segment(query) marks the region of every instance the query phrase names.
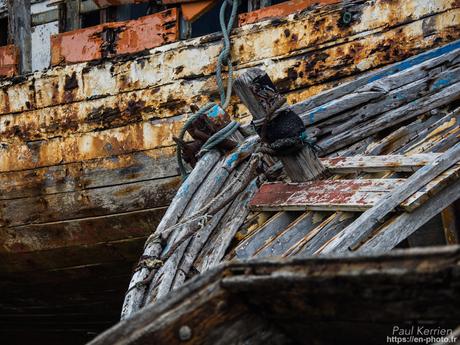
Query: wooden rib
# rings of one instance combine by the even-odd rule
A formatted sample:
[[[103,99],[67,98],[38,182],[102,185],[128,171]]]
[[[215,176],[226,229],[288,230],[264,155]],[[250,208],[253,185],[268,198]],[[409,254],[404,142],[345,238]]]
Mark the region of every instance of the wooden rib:
[[[409,196],[416,192],[422,187],[428,183],[437,176],[453,165],[457,163],[460,158],[460,144],[458,143],[439,157],[431,164],[419,170],[406,180],[406,182],[398,189],[379,201],[374,207],[368,210],[337,236],[323,249],[322,254],[337,253],[346,253],[356,248],[371,235],[376,226],[386,218],[390,212],[393,212],[395,208]]]
[[[293,212],[280,212],[275,215],[259,228],[256,232],[239,244],[235,250],[236,257],[240,259],[245,259],[250,257],[254,255],[257,251],[262,246],[283,231],[283,229],[296,219],[301,214]]]

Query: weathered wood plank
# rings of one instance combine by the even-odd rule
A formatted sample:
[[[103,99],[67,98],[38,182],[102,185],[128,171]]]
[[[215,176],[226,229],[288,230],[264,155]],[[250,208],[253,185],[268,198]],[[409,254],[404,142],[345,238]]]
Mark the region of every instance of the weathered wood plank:
[[[331,172],[338,174],[342,174],[362,172],[380,172],[384,171],[407,172],[413,172],[430,163],[440,156],[440,153],[423,153],[425,154],[405,155],[392,155],[372,156],[360,155],[345,157],[322,158],[321,161]]]
[[[379,201],[375,206],[364,213],[352,224],[345,229],[337,236],[322,250],[321,254],[340,253],[345,253],[356,248],[371,235],[376,226],[380,223],[402,202],[408,197],[417,191],[447,169],[460,160],[460,144],[457,144],[439,157],[432,163],[419,170],[406,180],[404,184],[398,189],[390,193]]]
[[[231,212],[227,213],[221,222],[211,238],[207,241],[206,246],[200,253],[201,260],[198,258],[199,265],[195,265],[198,271],[201,273],[212,268],[220,263],[236,233],[244,222],[249,212],[247,205],[257,189],[256,181],[253,181],[241,195],[234,201],[230,207]]]
[[[174,121],[163,120],[128,125],[123,127],[78,135],[54,138],[49,140],[35,141],[13,145],[4,144],[0,150],[0,172],[15,171],[75,162],[99,158],[105,158],[137,151],[166,147],[174,145],[173,136],[177,134],[182,126],[185,119],[181,118]]]
[[[235,249],[236,257],[240,259],[246,259],[252,257],[256,253],[258,249],[262,247],[264,243],[275,237],[285,228],[292,222],[302,214],[294,212],[280,212],[275,215],[271,218],[263,225],[253,234],[238,245],[239,246]]]
[[[308,210],[327,211],[360,211],[368,209],[372,207],[382,198],[404,185],[405,180],[401,179],[357,179],[353,180],[331,180],[313,181],[302,183],[291,184],[279,183],[269,183],[263,185],[250,203],[250,208],[254,210],[263,211],[304,211]]]
[[[215,167],[221,155],[216,151],[210,151],[201,158],[196,167],[182,184],[172,200],[166,212],[159,225],[155,229],[152,236],[163,236],[164,239],[170,236],[164,233],[170,227],[175,224],[185,211],[190,201],[202,182],[204,181],[208,173]],[[145,299],[145,294],[148,288],[147,284],[141,284],[151,273],[156,268],[148,267],[141,267],[132,274],[127,293],[125,295],[121,313],[121,320],[129,317],[133,313],[140,309]],[[163,249],[163,244],[159,241],[153,241],[151,236],[144,247],[143,256],[149,258],[158,259]]]
[[[460,96],[460,83],[456,83],[443,89],[435,94],[423,97],[415,101],[386,113],[378,118],[369,120],[356,126],[351,130],[325,138],[319,141],[318,145],[323,148],[325,153],[329,153],[355,142],[370,135],[414,117],[427,112],[438,107],[449,104],[455,100]]]
[[[458,219],[456,215],[456,208],[455,204],[453,204],[444,209],[441,213],[443,227],[446,243],[450,245],[453,244],[460,244],[460,225]]]
[[[100,216],[151,208],[167,206],[170,202],[179,186],[180,178],[172,177],[163,179],[146,181],[85,190],[73,192],[54,194],[36,197],[5,200],[1,202],[0,217],[0,225],[10,227],[29,224],[35,224],[75,219],[85,217]]]
[[[413,212],[416,208],[420,206],[436,194],[440,192],[454,182],[460,178],[460,165],[455,165],[455,166],[447,170],[435,178],[403,202],[401,205],[407,212]]]
[[[56,222],[22,226],[12,228],[0,227],[0,253],[6,252],[11,253],[40,251],[75,246],[82,246],[137,237],[145,237],[151,235],[151,229],[156,227],[160,222],[166,210],[166,206],[161,208],[147,209],[137,211],[120,213],[107,216],[92,217]]]
[[[282,256],[286,253],[288,249],[294,246],[311,231],[315,224],[321,221],[325,214],[315,214],[312,212],[306,212],[299,217],[285,228],[276,238],[272,238],[269,242],[265,242],[262,247],[258,249],[254,256],[255,257],[263,257]]]
[[[296,19],[291,19],[281,25],[274,26],[267,24],[237,33],[233,42],[234,49],[233,56],[238,56],[238,68],[259,60],[270,58],[279,58],[299,54],[305,54],[305,49],[311,49],[321,45],[343,42],[338,36],[342,37],[363,32],[369,35],[374,33],[373,28],[379,32],[389,24],[391,28],[407,21],[408,16],[417,20],[426,16],[438,14],[443,17],[450,17],[443,20],[433,20],[435,26],[440,30],[415,46],[410,38],[402,42],[404,36],[424,36],[421,23],[403,31],[393,44],[401,42],[400,53],[386,57],[379,53],[368,51],[359,54],[359,58],[366,57],[368,62],[359,66],[365,70],[401,59],[406,53],[413,54],[456,38],[446,39],[448,28],[455,28],[455,17],[442,12],[453,7],[454,0],[445,0],[436,8],[430,3],[414,0],[418,2],[419,11],[415,15],[406,2],[395,4],[395,17],[387,11],[379,18],[372,14],[380,7],[386,6],[382,0],[365,8],[361,23],[352,24],[350,28],[345,31],[337,25],[341,15],[340,11],[321,10],[303,15]],[[219,50],[219,41],[208,38],[178,43],[152,51],[151,56],[138,58],[134,61],[116,63],[108,62],[96,67],[90,67],[85,65],[71,66],[61,69],[51,70],[31,81],[37,101],[37,107],[45,107],[69,102],[69,96],[74,102],[154,86],[164,86],[175,80],[197,75],[209,75],[213,73]],[[274,66],[269,72],[276,82],[289,82],[286,78],[289,67],[298,74],[294,84],[301,86],[303,78],[310,80],[310,84],[317,84],[317,80],[323,78],[321,73],[310,76],[304,73],[304,77],[299,76],[305,66],[294,67],[295,61],[289,65]],[[379,46],[376,42],[370,43],[364,41],[357,44],[353,42],[345,44],[340,55],[337,49],[331,48],[330,61],[337,65],[336,56],[342,56],[346,52],[355,55],[357,46],[365,48]],[[25,95],[31,94],[32,101],[27,107],[25,101],[13,97],[2,105],[9,108],[6,112],[15,112],[35,108],[35,99],[29,90],[22,88]],[[196,58],[197,46],[203,41],[212,42],[204,44],[205,50],[200,54],[211,57],[198,62]],[[66,80],[72,76],[74,72],[80,86],[75,89],[66,88]],[[325,27],[331,24],[336,30],[305,31],[304,25],[308,27]],[[345,64],[341,70],[342,75],[346,73],[354,73],[356,69],[348,68]],[[327,67],[317,61],[314,68],[321,69]],[[348,40],[359,39],[366,35],[350,36]],[[246,43],[257,41],[261,43],[256,47]],[[442,36],[442,41],[433,41],[436,35]],[[319,58],[318,54],[308,59],[314,62]],[[278,38],[278,44],[272,45],[274,37]],[[290,34],[287,38],[284,33],[287,28]],[[291,37],[300,37],[304,38],[293,41]],[[161,63],[168,59],[168,64]]]
[[[31,52],[31,0],[8,0],[7,3],[9,17],[8,20],[8,34],[10,43],[15,44],[20,50],[20,72],[23,74],[30,72],[32,67],[31,62],[32,57]]]
[[[418,229],[432,218],[458,199],[460,192],[460,180],[452,185],[441,193],[437,194],[429,199],[429,200],[411,213],[403,213],[399,216],[383,225],[377,230],[373,236],[357,248],[356,252],[360,254],[373,254],[382,253],[392,249],[403,240],[412,234]]]
[[[0,173],[0,200],[31,197],[35,196],[77,191],[92,188],[97,188],[143,181],[177,176],[177,160],[174,147],[165,148],[142,151],[105,158],[39,168],[35,169]]]

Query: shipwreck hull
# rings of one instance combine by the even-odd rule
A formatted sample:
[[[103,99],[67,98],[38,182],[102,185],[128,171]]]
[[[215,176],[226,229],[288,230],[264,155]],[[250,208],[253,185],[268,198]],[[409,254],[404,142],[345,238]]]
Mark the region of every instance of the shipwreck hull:
[[[181,182],[178,175],[173,136],[178,133],[190,111],[190,104],[202,104],[218,97],[214,76],[217,58],[221,48],[221,36],[214,34],[191,40],[173,43],[140,53],[87,62],[69,61],[43,72],[2,80],[0,87],[0,271],[2,294],[0,320],[3,335],[15,337],[25,327],[55,339],[71,334],[75,343],[81,343],[116,322],[134,263],[138,260],[147,237],[155,229]],[[278,19],[247,25],[235,30],[232,37],[233,54],[237,77],[255,65],[263,67],[292,104],[370,71],[460,39],[460,4],[453,0],[432,1],[416,0],[382,1],[357,1],[344,9],[344,4],[334,4],[313,8]],[[244,123],[250,122],[250,114],[235,96],[228,111],[233,117]],[[343,12],[352,13],[352,22],[343,24]]]
[[[460,301],[458,260],[459,256],[458,246],[394,251],[390,254],[375,257],[321,258],[273,260],[265,259],[223,264],[192,280],[173,295],[147,307],[130,319],[121,322],[92,341],[90,345],[117,344],[168,344],[184,342],[191,344],[331,344],[385,344],[391,337],[395,326],[405,329],[420,326],[426,329],[440,328],[454,331],[460,323],[460,314],[456,306]]]

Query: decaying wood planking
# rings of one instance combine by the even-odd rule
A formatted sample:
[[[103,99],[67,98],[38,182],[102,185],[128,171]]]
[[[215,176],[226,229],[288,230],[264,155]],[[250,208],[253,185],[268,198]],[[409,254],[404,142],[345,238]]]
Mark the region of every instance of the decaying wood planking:
[[[223,264],[188,283],[170,297],[146,308],[129,319],[118,324],[92,341],[89,345],[100,345],[116,342],[120,344],[149,344],[153,339],[160,344],[169,344],[180,339],[180,329],[187,326],[189,344],[238,344],[242,336],[255,344],[267,344],[267,335],[275,344],[305,341],[305,330],[308,325],[310,339],[321,345],[333,343],[332,336],[360,343],[368,342],[369,334],[355,331],[355,323],[343,325],[343,318],[354,321],[370,330],[374,340],[381,336],[384,340],[395,323],[431,319],[442,323],[447,327],[457,327],[449,324],[460,317],[456,305],[460,302],[458,268],[459,248],[455,247],[412,250],[402,250],[376,257],[355,257],[294,259],[282,260],[256,260]],[[420,301],[429,301],[442,308],[420,308]],[[279,326],[274,328],[266,328],[268,324]],[[230,338],[221,336],[226,333]]]
[[[404,179],[356,179],[354,180],[327,180],[285,184],[283,183],[271,183],[262,185],[259,191],[252,200],[250,204],[251,209],[262,211],[304,211],[308,210],[327,211],[362,211],[370,208],[379,200],[392,191],[401,187],[404,183]]]

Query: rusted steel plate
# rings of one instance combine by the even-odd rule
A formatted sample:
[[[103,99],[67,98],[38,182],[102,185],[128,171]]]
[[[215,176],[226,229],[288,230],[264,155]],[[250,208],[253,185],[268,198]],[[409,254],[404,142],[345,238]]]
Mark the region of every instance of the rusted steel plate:
[[[72,103],[57,107],[14,115],[3,116],[0,120],[4,124],[0,131],[4,142],[9,142],[8,138],[19,138],[23,140],[36,140],[70,133],[87,132],[106,128],[122,126],[131,122],[160,117],[167,117],[189,112],[189,104],[202,104],[216,97],[216,84],[213,76],[194,80],[176,82],[160,87],[149,88],[82,102]],[[326,49],[319,53],[312,53],[305,57],[294,57],[271,64],[267,68],[268,73],[283,92],[290,92],[289,99],[293,101],[299,100],[309,94],[302,89],[318,83],[328,83],[345,75],[354,75],[358,65],[363,64],[368,68],[373,68],[392,61],[402,59],[408,54],[420,51],[443,42],[441,36],[435,34],[421,41],[417,39],[423,37],[422,23],[417,22],[389,31],[384,34],[364,38],[357,41]],[[82,93],[88,85],[95,84],[97,79],[106,93],[111,88],[116,89],[115,79],[111,77],[110,67],[104,66],[90,79],[77,73],[67,78],[67,91],[62,95],[70,102],[79,98],[78,93]],[[230,114],[243,118],[247,115],[247,110],[238,103],[235,96],[229,110]],[[53,83],[46,83],[43,79],[44,88],[37,96],[38,102],[48,95],[47,88]],[[456,33],[439,29],[439,35],[456,35],[460,38],[460,25],[457,25]],[[376,41],[388,50],[372,50]],[[243,69],[236,72],[236,77],[247,70]],[[357,51],[361,51],[357,56],[353,56]],[[324,62],[320,59],[319,54],[323,56]],[[322,90],[319,86],[316,91]],[[91,95],[89,88],[87,94]],[[330,67],[335,64],[335,68]]]
[[[132,238],[149,236],[156,227],[167,209],[164,207],[123,213],[115,215],[85,218],[63,222],[56,222],[37,225],[33,225],[21,226],[13,228],[0,228],[0,253],[14,253],[40,251],[60,248],[95,244]]]
[[[378,201],[387,194],[404,183],[404,179],[362,179],[358,180],[330,180],[314,181],[303,183],[293,183],[289,184],[281,183],[269,183],[262,186],[249,205],[251,209],[265,211],[302,211],[309,210],[328,211],[332,210],[337,211],[358,211],[365,210],[371,207]]]
[[[89,217],[110,215],[138,210],[168,206],[177,190],[182,180],[178,177],[146,181],[128,184],[116,185],[79,191],[46,195],[35,197],[6,200],[0,201],[1,208],[0,213],[0,227],[15,227],[21,225],[54,222]]]
[[[244,13],[239,15],[239,26],[256,23],[264,20],[273,19],[277,19],[282,18],[290,14],[294,13],[299,12],[308,8],[313,5],[320,4],[328,4],[337,3],[341,0],[292,0],[290,1],[286,1],[282,3],[266,7],[252,12]]]
[[[356,155],[358,156],[325,158],[321,159],[324,166],[334,173],[341,174],[361,172],[374,172],[389,171],[412,172],[430,163],[442,154],[436,153],[426,153],[408,156],[404,155],[392,155],[372,156]]]
[[[8,45],[0,47],[0,77],[12,77],[18,74],[18,70],[19,56],[19,52],[18,48],[13,45]]]
[[[360,5],[357,10],[361,11],[360,21],[352,22],[349,27],[340,26],[341,11],[339,5],[334,5],[333,10],[328,6],[284,20],[275,27],[269,23],[252,25],[242,30],[237,30],[233,38],[233,53],[237,69],[246,67],[265,59],[278,59],[304,54],[309,50],[314,50],[342,43],[346,40],[353,41],[360,37],[368,36],[405,23],[409,17],[414,21],[423,19],[426,37],[428,29],[438,41],[443,37],[443,43],[456,38],[455,33],[449,32],[448,28],[455,28],[458,24],[458,16],[448,10],[457,6],[454,0],[428,1],[417,0],[388,2],[383,0]],[[209,75],[213,73],[221,45],[219,40],[204,37],[154,49],[148,56],[129,61],[107,62],[98,66],[78,65],[52,69],[42,74],[34,75],[35,87],[29,91],[37,94],[37,108],[68,102],[64,96],[69,87],[65,88],[66,78],[71,78],[74,72],[79,85],[69,93],[74,101],[117,93],[130,90],[163,85],[173,80],[190,79],[196,76]],[[360,65],[359,70],[364,70],[411,55],[419,51],[442,43],[422,40],[418,31],[424,31],[419,28],[416,35],[408,33],[407,41],[412,43],[410,49],[405,49],[404,35],[400,36],[387,37],[401,53],[393,54],[396,50],[387,49],[377,42],[363,42],[371,51],[375,49],[382,60],[378,65],[367,60]],[[325,69],[329,69],[336,64],[324,63],[318,56],[316,62]],[[23,110],[10,106],[3,112],[14,112]],[[285,80],[287,71],[279,69]],[[435,14],[440,14],[440,19],[430,18]],[[402,41],[401,47],[395,44],[401,37]],[[337,76],[344,77],[348,72],[344,71]],[[355,60],[365,57],[366,51]],[[316,57],[312,56],[309,60],[314,63]],[[346,51],[342,51],[341,55],[347,55]],[[413,41],[423,44],[418,46]],[[316,74],[321,77],[321,71]],[[410,52],[415,48],[421,49]],[[304,68],[301,72],[305,74]]]
[[[52,36],[51,43],[51,61],[52,65],[74,63],[88,61],[125,54],[139,52],[173,42],[178,39],[178,18],[176,9],[171,9],[131,21],[101,24],[97,26],[64,33]]]

